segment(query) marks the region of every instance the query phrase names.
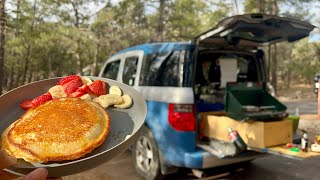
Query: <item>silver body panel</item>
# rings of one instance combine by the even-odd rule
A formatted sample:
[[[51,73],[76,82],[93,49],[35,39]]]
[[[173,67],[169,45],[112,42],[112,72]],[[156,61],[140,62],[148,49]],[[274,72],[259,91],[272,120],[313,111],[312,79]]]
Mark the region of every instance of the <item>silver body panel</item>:
[[[144,96],[146,100],[170,103],[181,104],[192,104],[194,103],[193,90],[191,87],[172,87],[152,86],[139,86],[135,88]]]

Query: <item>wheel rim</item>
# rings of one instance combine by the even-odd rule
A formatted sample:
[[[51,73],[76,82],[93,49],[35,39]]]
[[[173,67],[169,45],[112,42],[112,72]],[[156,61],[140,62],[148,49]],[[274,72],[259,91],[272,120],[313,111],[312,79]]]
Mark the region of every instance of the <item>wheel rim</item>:
[[[136,161],[137,165],[142,171],[147,172],[151,169],[153,161],[153,156],[152,147],[150,142],[148,138],[144,136],[141,136],[136,143]]]

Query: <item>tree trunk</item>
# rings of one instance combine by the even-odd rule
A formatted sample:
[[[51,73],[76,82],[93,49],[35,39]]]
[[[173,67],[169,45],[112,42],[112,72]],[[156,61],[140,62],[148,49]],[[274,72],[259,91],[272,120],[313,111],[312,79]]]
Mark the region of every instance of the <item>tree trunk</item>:
[[[70,1],[71,5],[72,4],[74,12],[75,17],[75,21],[76,19],[74,26],[75,24],[75,26],[79,31],[80,27],[80,21],[79,6],[78,1]],[[77,41],[77,47],[75,57],[76,57],[76,61],[78,65],[78,71],[81,76],[82,74],[82,65],[81,56],[79,52],[80,50],[80,38],[78,38]]]
[[[5,23],[6,19],[5,12],[5,0],[1,0],[0,5],[0,95],[2,94],[3,88],[3,77],[4,67],[5,45]]]
[[[3,77],[3,83],[2,87],[3,91],[7,92],[5,91],[7,91],[7,87],[9,74],[10,72],[9,73],[5,67],[4,68],[3,75],[2,79]]]
[[[290,67],[290,65],[292,62],[292,54],[293,46],[290,45],[288,55],[287,53],[288,61],[288,67],[287,67],[288,69],[287,73],[286,88],[289,89],[290,87],[291,81],[292,71]]]
[[[277,45],[275,44],[271,46],[273,47],[272,55],[272,63],[271,72],[272,76],[271,83],[273,86],[275,91],[275,95],[277,95]]]
[[[16,75],[13,87],[14,88],[19,86],[19,82],[21,74],[21,70],[18,69],[17,76]]]
[[[94,51],[93,60],[94,58],[93,63],[92,70],[90,75],[92,76],[96,76],[97,74],[96,75],[97,69],[97,58],[99,45],[98,43],[95,49],[94,50]]]
[[[159,0],[159,12],[158,10],[159,14],[158,23],[157,29],[156,33],[157,31],[157,38],[159,42],[162,42],[163,40],[164,23],[164,18],[165,2],[167,0]]]
[[[18,24],[21,18],[21,0],[18,0],[16,6],[16,18],[17,20],[15,24],[15,28],[14,33],[15,31],[14,36],[17,37],[20,33],[20,29],[22,29],[18,26],[20,25]]]
[[[234,0],[234,2],[236,10],[236,15],[240,14],[239,13],[238,3],[237,0]]]
[[[27,82],[30,83],[32,82],[33,75],[33,71],[31,71],[30,70],[29,75]]]
[[[268,80],[270,83],[271,79],[271,45],[269,45],[268,48]]]
[[[286,88],[289,89],[290,87],[291,81],[292,71],[291,73],[291,68],[288,69],[287,77]]]
[[[78,9],[79,9],[77,2],[78,3],[77,1],[70,1],[70,2],[72,6],[74,11],[75,19],[76,20],[74,25],[75,25],[76,28],[79,28],[80,26],[80,17]]]
[[[259,0],[259,6],[258,4],[259,8],[259,13],[265,13],[265,0]]]
[[[11,66],[10,71],[10,75],[8,77],[8,84],[7,89],[8,91],[12,89],[13,89],[14,81],[14,77],[15,71],[14,73],[14,68],[15,67]]]
[[[273,14],[272,12],[273,15],[278,15],[279,13],[278,0],[273,0],[272,3],[272,10]]]
[[[272,79],[271,83],[273,86],[275,91],[275,95],[277,95],[277,45],[275,44],[273,45],[272,45],[274,50],[272,54],[272,71],[271,69]],[[277,0],[273,0],[272,3],[272,14],[274,15],[278,15],[279,11],[278,6],[278,2]]]
[[[30,42],[27,46],[27,51],[25,59],[25,65],[24,70],[22,76],[22,81],[21,79],[22,86],[25,82],[27,77],[27,72],[28,74],[30,60],[31,48],[31,44]],[[31,23],[30,29],[31,33],[34,31],[35,22],[35,18],[37,7],[37,1],[34,1],[33,10],[33,17]]]
[[[48,65],[47,63],[48,67],[48,78],[50,78],[52,74],[52,60],[51,55],[49,55],[48,60]]]
[[[78,72],[80,75],[84,75],[82,73],[82,68],[83,64],[82,66],[82,60],[81,62],[80,56],[78,52],[76,52],[75,55],[76,62],[78,66]]]
[[[29,69],[30,57],[30,45],[28,45],[26,54],[25,59],[24,69],[23,72],[21,81],[21,85],[23,85],[25,83],[27,74]]]

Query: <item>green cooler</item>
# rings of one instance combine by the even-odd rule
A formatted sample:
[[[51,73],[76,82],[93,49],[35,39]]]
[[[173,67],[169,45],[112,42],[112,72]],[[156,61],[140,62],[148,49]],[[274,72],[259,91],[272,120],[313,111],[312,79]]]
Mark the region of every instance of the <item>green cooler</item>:
[[[250,120],[265,121],[280,120],[286,118],[288,115],[286,111],[286,106],[281,103],[268,92],[265,84],[261,83],[245,82],[239,83],[228,83],[226,89],[225,110],[228,116],[236,120]]]

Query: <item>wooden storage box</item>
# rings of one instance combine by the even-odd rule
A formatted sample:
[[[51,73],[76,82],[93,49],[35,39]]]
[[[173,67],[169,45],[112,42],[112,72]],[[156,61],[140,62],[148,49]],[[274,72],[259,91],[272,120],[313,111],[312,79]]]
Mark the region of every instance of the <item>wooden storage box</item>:
[[[249,147],[258,148],[262,148],[280,145],[292,142],[293,135],[292,124],[292,120],[285,120],[268,122],[254,121],[249,121],[243,122],[232,119],[224,115],[227,114],[220,112],[207,112],[205,113],[201,113],[201,123],[200,127],[202,132],[204,136],[221,140],[229,142],[228,135],[228,127],[232,128],[233,130],[237,130],[244,141]]]

